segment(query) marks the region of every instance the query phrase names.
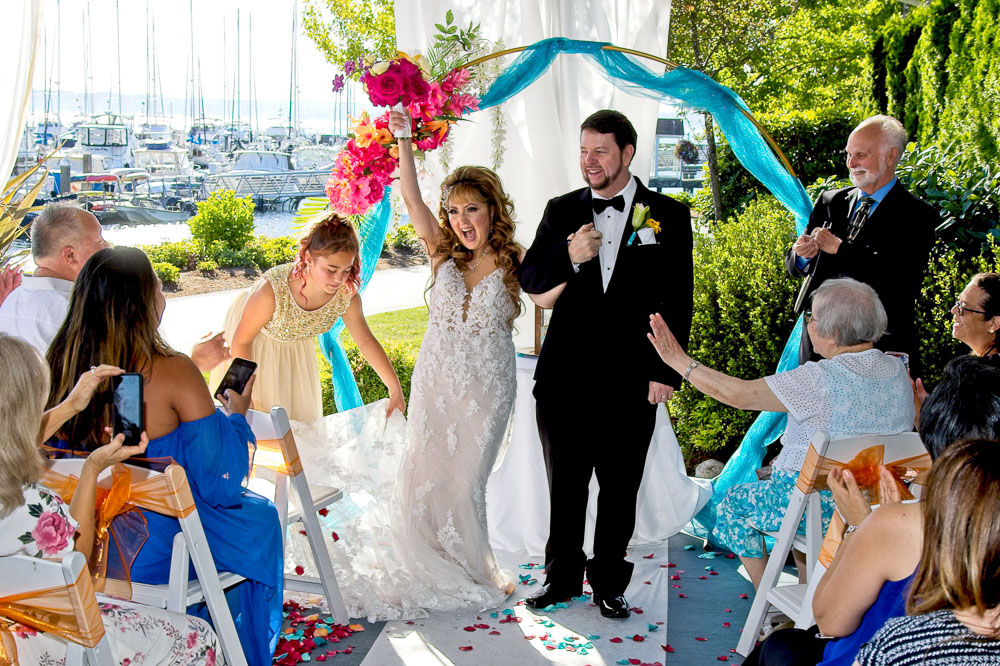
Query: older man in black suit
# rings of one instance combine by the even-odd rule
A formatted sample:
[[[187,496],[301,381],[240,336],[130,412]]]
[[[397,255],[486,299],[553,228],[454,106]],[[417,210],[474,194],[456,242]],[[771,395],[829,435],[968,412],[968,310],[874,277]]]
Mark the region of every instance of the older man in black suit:
[[[912,376],[918,376],[915,305],[934,238],[934,230],[940,219],[934,208],[911,194],[896,178],[895,169],[907,144],[907,134],[899,121],[889,116],[879,115],[864,120],[852,132],[847,141],[846,156],[852,187],[825,192],[817,200],[805,233],[798,238],[786,254],[786,266],[792,277],[805,277],[797,302],[799,310],[808,308],[808,297],[826,278],[849,277],[873,286],[885,308],[888,319],[888,331],[875,346],[883,350],[903,352],[909,354]],[[807,333],[803,329],[800,362],[816,359]]]
[[[689,209],[677,201],[650,191],[628,172],[636,145],[636,132],[627,118],[618,112],[605,110],[591,115],[581,126],[580,165],[587,187],[549,201],[534,241],[521,263],[520,281],[527,294],[541,294],[554,289],[557,299],[535,372],[536,416],[546,464],[551,505],[549,537],[546,548],[546,585],[526,603],[538,609],[581,594],[585,568],[595,602],[606,617],[628,617],[630,608],[623,596],[634,566],[623,558],[635,526],[637,495],[654,426],[656,408],[680,386],[681,377],[661,363],[646,338],[650,313],[661,312],[684,345],[690,329],[692,305],[692,240]],[[595,472],[600,486],[592,560],[587,560],[583,548],[590,478]],[[631,222],[636,204],[647,205],[661,230],[645,229],[634,235]]]

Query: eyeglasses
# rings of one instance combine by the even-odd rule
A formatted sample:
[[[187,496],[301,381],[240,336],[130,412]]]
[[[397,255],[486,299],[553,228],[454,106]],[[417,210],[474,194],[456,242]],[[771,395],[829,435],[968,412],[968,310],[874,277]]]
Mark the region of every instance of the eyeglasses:
[[[808,324],[812,319],[813,317],[813,313],[811,310],[807,310],[803,312],[803,316],[804,324]]]
[[[959,316],[964,316],[968,312],[981,314],[985,315],[987,314],[985,311],[967,308],[961,300],[956,300],[953,306],[953,309],[956,309]]]

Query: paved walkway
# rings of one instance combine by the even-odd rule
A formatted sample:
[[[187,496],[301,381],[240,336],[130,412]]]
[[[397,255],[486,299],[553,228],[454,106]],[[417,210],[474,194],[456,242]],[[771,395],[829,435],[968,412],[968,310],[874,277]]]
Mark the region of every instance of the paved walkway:
[[[195,342],[208,333],[222,331],[228,307],[243,290],[235,289],[168,299],[160,330],[167,343],[177,350],[188,353]],[[381,313],[424,306],[424,290],[430,276],[430,268],[426,265],[421,265],[376,271],[363,295],[364,312],[368,316]]]

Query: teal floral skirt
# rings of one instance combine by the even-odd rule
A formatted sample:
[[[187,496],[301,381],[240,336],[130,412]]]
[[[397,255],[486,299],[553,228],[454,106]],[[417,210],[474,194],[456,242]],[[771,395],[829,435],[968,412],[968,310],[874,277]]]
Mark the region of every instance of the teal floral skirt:
[[[775,468],[769,480],[738,484],[729,489],[718,506],[715,526],[709,539],[713,544],[727,548],[741,557],[756,558],[764,557],[761,531],[778,531],[799,474]],[[834,510],[834,500],[829,490],[822,490],[820,494],[822,513],[822,530],[825,535]],[[797,528],[800,534],[805,534],[805,514]],[[767,549],[773,548],[774,540],[767,536]]]

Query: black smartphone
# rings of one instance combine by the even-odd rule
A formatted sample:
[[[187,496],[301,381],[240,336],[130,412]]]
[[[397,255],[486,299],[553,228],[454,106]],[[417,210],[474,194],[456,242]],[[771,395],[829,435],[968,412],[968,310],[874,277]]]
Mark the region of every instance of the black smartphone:
[[[126,373],[112,378],[113,382],[113,431],[115,435],[120,434],[125,434],[124,446],[137,446],[140,442],[140,436],[144,429],[143,406],[143,375],[136,373]]]
[[[227,389],[231,389],[238,393],[242,394],[248,381],[253,374],[257,367],[257,363],[249,360],[237,357],[232,362],[217,390],[213,393],[213,397],[220,395],[224,396]]]

